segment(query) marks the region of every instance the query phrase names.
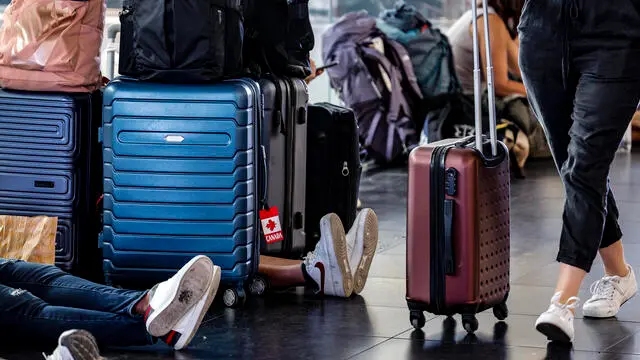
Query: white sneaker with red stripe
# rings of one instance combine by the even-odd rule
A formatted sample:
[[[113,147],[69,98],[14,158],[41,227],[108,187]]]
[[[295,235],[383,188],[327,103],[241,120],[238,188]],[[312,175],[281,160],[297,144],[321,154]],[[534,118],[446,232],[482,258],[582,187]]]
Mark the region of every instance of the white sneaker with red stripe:
[[[221,269],[217,266],[215,266],[212,280],[206,293],[191,310],[189,310],[167,334],[160,339],[176,350],[180,350],[187,347],[197,332],[205,315],[214,299],[218,289],[221,277]]]
[[[320,222],[321,238],[314,251],[309,253],[304,261],[305,270],[309,276],[317,285],[321,294],[342,297],[350,297],[353,292],[353,277],[349,263],[345,231],[342,223],[339,217],[335,214],[328,214],[323,217]]]
[[[153,287],[149,293],[149,305],[145,314],[145,322],[148,333],[155,337],[162,337],[168,334],[176,324],[184,318],[196,304],[199,304],[202,299],[207,297],[214,279],[216,268],[210,258],[201,255],[195,257],[179,270],[172,278]],[[215,288],[217,289],[217,282]]]

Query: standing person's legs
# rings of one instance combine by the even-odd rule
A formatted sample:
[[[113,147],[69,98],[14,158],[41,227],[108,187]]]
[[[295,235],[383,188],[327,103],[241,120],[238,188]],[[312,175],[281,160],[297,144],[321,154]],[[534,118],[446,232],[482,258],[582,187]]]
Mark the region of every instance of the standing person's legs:
[[[570,77],[563,68],[563,51],[562,40],[557,32],[550,30],[559,26],[558,20],[551,15],[552,9],[545,9],[537,3],[532,1],[523,16],[520,28],[520,64],[523,77],[532,109],[544,128],[557,169],[560,173],[568,157],[568,149],[571,138],[569,134],[573,122],[572,118],[573,106],[577,84],[575,76]],[[562,269],[558,279],[558,287],[563,288],[564,299],[556,299],[565,304],[573,296],[577,294],[586,272],[561,265]],[[562,225],[565,232],[566,223]]]
[[[564,221],[558,260],[562,263],[557,288],[551,307],[538,321],[538,328],[553,340],[569,340],[573,338],[573,310],[579,288],[601,246],[607,272],[620,272],[620,268],[627,269],[620,242],[621,234],[617,221],[618,212],[607,181],[609,168],[640,95],[640,82],[625,75],[625,65],[637,63],[640,59],[623,46],[611,52],[611,44],[584,44],[580,41],[574,47],[565,36],[567,27],[576,25],[566,21],[567,8],[563,8],[562,4],[576,6],[574,2],[543,3],[530,1],[521,24],[521,65],[532,105],[545,126],[565,187],[567,200],[563,217]],[[571,21],[578,19],[577,8],[571,8]],[[629,295],[621,293],[611,297],[618,301]],[[607,63],[608,58],[617,58],[618,64]],[[628,271],[623,271],[615,281],[621,280]],[[605,290],[620,288],[609,284]],[[563,149],[566,149],[566,157],[563,162]],[[560,144],[569,137],[568,144]],[[594,12],[603,9],[589,8]],[[621,72],[616,76],[613,70]],[[571,114],[572,122],[566,115]]]

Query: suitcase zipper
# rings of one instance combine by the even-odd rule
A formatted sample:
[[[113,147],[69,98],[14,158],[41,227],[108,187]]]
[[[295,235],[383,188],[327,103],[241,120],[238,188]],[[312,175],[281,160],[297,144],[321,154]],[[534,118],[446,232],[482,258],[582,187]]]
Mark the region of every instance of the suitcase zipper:
[[[430,215],[430,293],[430,302],[435,308],[435,313],[439,313],[441,309],[441,301],[443,293],[442,282],[440,274],[440,248],[439,244],[440,240],[439,225],[439,194],[440,189],[439,184],[439,165],[440,154],[442,151],[442,147],[436,147],[432,152],[430,168],[430,206],[431,210]]]
[[[452,202],[445,210],[445,162],[447,153],[452,146],[449,145],[435,148],[432,153],[430,171],[430,208],[432,208],[430,222],[431,226],[430,233],[430,249],[431,253],[430,260],[431,279],[430,284],[430,300],[437,315],[446,309],[446,274],[452,272],[453,268],[453,262],[449,254],[452,254],[451,236],[451,232],[446,229],[445,224],[445,220],[452,220],[453,211]]]

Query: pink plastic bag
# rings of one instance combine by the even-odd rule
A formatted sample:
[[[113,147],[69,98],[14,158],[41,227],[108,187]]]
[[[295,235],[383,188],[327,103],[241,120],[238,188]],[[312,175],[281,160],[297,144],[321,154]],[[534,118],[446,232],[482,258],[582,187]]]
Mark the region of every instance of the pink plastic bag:
[[[103,0],[13,0],[5,11],[2,28],[0,28],[0,87],[11,89],[37,91],[91,92],[99,88],[102,81],[100,70],[100,51],[104,26],[105,4]]]

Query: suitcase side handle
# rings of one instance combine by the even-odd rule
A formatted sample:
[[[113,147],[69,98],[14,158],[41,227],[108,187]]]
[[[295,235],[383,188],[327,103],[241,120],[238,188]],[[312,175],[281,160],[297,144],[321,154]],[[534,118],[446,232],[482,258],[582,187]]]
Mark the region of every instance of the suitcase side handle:
[[[260,145],[260,154],[262,169],[262,178],[264,179],[262,182],[262,195],[260,200],[261,204],[261,207],[265,209],[269,209],[268,200],[268,181],[265,180],[268,179],[268,163],[266,151],[266,147],[264,145]]]
[[[491,52],[490,37],[488,15],[489,14],[487,0],[482,0],[484,21],[485,43],[487,81],[488,99],[490,138],[492,154],[493,158],[498,155],[497,134],[497,126],[495,102],[495,96],[493,66]],[[478,34],[478,17],[477,4],[473,0],[472,5],[473,43],[474,63],[474,95],[476,148],[483,154],[481,100],[481,83],[480,54]]]
[[[453,227],[454,211],[455,201],[451,199],[446,199],[444,203],[444,234],[445,256],[445,274],[451,276],[455,275],[455,253],[453,243]]]

